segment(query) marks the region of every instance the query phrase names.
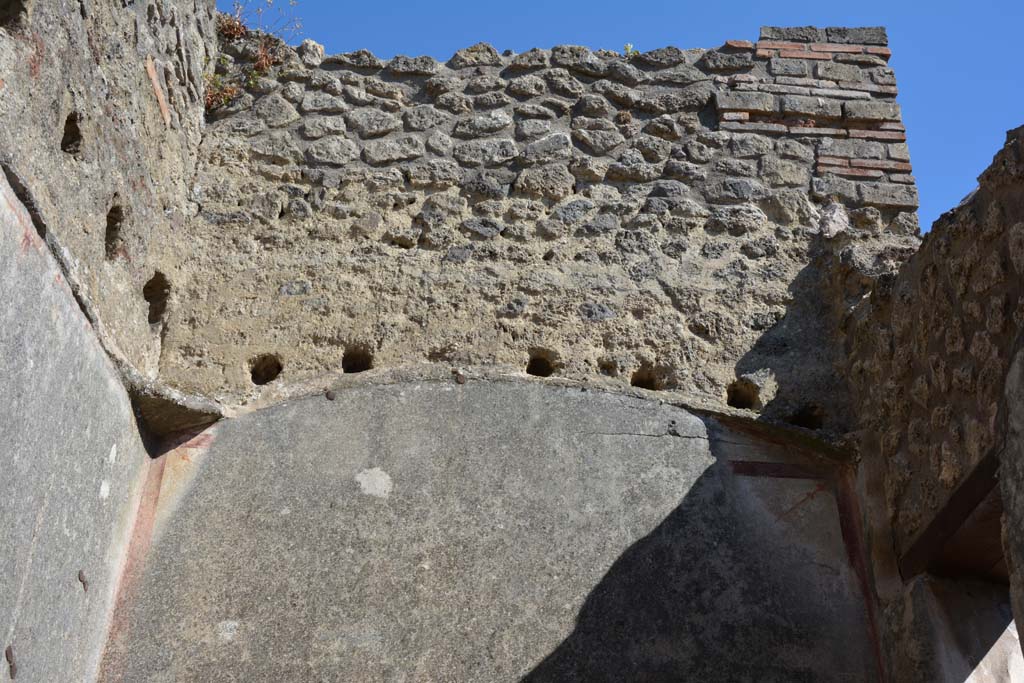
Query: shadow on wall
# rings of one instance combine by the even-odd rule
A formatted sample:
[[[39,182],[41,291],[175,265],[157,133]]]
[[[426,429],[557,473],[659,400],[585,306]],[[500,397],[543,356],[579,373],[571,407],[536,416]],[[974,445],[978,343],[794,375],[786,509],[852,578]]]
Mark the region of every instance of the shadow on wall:
[[[881,678],[865,598],[847,557],[857,549],[844,545],[831,473],[821,479],[787,478],[786,465],[755,463],[763,472],[740,477],[730,471],[739,465],[716,452],[717,463],[699,478],[680,505],[656,528],[625,551],[585,599],[572,633],[521,680],[530,683],[561,681],[634,681],[674,683],[681,681],[885,681],[946,682],[1018,680],[1024,669],[1005,586],[971,580],[958,581],[922,576],[907,587],[906,599],[890,615],[903,623],[898,643],[887,643],[889,678]]]
[[[803,267],[787,288],[791,298],[781,319],[762,334],[736,364],[736,378],[748,376],[759,389],[759,402],[764,404],[763,412],[766,416],[810,429],[826,427],[833,431],[843,431],[848,428],[843,419],[847,393],[844,382],[835,371],[839,340],[835,330],[835,314],[829,294],[828,281],[823,270],[823,259],[819,256]],[[822,247],[816,241],[811,249],[820,254]],[[771,386],[765,386],[765,377],[770,377]]]
[[[782,318],[762,334],[748,352],[736,363],[736,378],[747,378],[744,384],[761,390],[754,407],[763,405],[763,415],[801,427],[843,433],[853,428],[849,386],[845,376],[846,354],[844,331],[844,314],[871,290],[875,283],[894,271],[918,247],[916,236],[893,234],[887,244],[866,243],[855,234],[841,233],[827,239],[819,234],[810,242],[808,262],[786,288],[790,297]]]
[[[717,463],[702,474],[680,505],[649,534],[627,548],[585,600],[572,633],[521,680],[533,683],[552,681],[877,681],[876,660],[860,589],[843,547],[835,498],[826,481],[772,476],[736,476],[729,463],[717,455]]]

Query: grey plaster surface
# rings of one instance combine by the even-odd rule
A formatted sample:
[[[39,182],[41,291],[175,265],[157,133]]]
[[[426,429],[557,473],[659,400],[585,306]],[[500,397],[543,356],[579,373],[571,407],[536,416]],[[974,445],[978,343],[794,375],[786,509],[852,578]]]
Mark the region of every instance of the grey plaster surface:
[[[813,480],[737,477],[720,457],[774,462],[789,457],[785,448],[760,444],[710,425],[681,409],[649,400],[527,382],[468,381],[362,385],[338,390],[334,401],[317,395],[221,422],[188,447],[167,454],[150,552],[110,644],[105,680],[146,681],[711,681],[873,681],[874,667],[857,581],[847,565],[833,493]]]
[[[49,683],[94,680],[99,661],[139,485],[139,472],[149,459],[139,439],[129,401],[115,371],[60,274],[58,266],[37,235],[30,218],[0,174],[0,281],[3,285],[0,321],[0,430],[4,444],[0,450],[0,651],[11,647],[13,666],[5,659],[0,660],[0,681],[16,674],[16,680]]]

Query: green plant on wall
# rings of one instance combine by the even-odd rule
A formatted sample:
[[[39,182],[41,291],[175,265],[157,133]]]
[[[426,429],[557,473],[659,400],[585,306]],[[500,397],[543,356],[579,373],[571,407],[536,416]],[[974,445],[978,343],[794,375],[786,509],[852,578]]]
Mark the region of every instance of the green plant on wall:
[[[260,77],[281,60],[281,51],[287,39],[295,36],[302,28],[301,20],[293,13],[298,0],[235,0],[231,13],[220,13],[217,17],[217,32],[222,41],[237,41],[251,38],[255,45],[255,55],[249,67],[233,69],[231,64],[223,55],[219,63],[218,73],[208,74],[205,79],[205,102],[207,111],[212,111],[230,104],[246,88],[255,88]]]

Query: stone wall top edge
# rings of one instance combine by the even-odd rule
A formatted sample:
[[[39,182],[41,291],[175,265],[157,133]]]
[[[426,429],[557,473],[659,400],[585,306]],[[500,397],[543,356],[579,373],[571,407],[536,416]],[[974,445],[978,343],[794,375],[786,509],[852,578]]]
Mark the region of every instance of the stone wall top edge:
[[[783,40],[797,42],[826,42],[844,44],[857,44],[885,46],[889,43],[885,26],[861,27],[825,27],[807,26],[797,27],[763,26],[760,30],[760,40]]]
[[[457,51],[448,59],[440,59],[427,55],[412,56],[398,53],[390,59],[377,57],[372,51],[362,48],[325,55],[325,63],[333,62],[373,71],[391,67],[396,60],[416,60],[446,66],[454,70],[486,66],[505,66],[527,68],[531,65],[518,63],[517,56],[539,53],[549,53],[561,50],[584,51],[606,60],[616,58],[627,61],[638,59],[641,63],[653,58],[656,62],[663,61],[667,53],[698,55],[713,50],[751,49],[756,44],[746,39],[725,40],[721,46],[684,48],[672,45],[626,54],[618,51],[575,44],[560,44],[545,48],[536,47],[520,52],[508,49],[499,52],[492,44],[482,41]],[[832,44],[837,45],[883,47],[889,45],[885,27],[789,27],[765,26],[760,28],[758,41],[777,41]],[[289,46],[297,50],[305,45],[316,45],[315,41],[306,38],[301,45]],[[357,56],[362,63],[351,64],[347,58]]]

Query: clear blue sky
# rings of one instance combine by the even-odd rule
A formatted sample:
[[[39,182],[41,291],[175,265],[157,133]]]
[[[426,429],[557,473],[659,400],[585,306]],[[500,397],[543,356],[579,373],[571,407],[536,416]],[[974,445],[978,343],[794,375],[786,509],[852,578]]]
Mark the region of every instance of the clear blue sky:
[[[641,51],[673,44],[682,48],[718,46],[727,39],[756,39],[760,25],[887,26],[893,55],[890,63],[896,72],[913,165],[921,196],[920,222],[926,231],[938,215],[956,205],[975,185],[975,180],[1004,142],[1004,131],[1024,124],[1024,0],[957,2],[927,2],[859,0],[852,2],[734,0],[723,2],[672,0],[520,0],[502,3],[491,0],[352,2],[344,0],[300,0],[294,11],[305,25],[300,35],[324,44],[328,53],[367,48],[380,57],[427,54],[444,61],[456,50],[483,40],[503,51],[570,43],[619,50],[628,41]],[[227,9],[232,3],[218,0],[218,6]]]

